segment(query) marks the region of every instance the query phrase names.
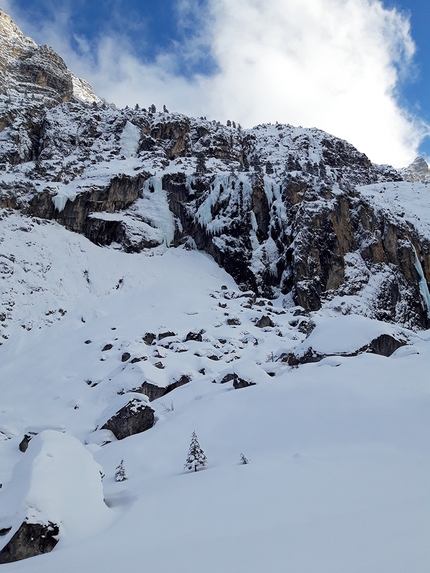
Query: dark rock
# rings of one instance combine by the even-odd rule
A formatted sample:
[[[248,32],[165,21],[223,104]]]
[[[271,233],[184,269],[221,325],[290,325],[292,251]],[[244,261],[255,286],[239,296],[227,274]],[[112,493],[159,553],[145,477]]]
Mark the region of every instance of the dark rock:
[[[133,398],[124,406],[99,429],[106,429],[112,431],[116,438],[120,440],[130,436],[147,430],[153,427],[155,423],[154,411],[150,406],[135,398]]]
[[[0,529],[0,536],[4,536],[6,535],[11,531],[12,527],[8,527]]]
[[[316,324],[311,320],[303,320],[299,322],[298,327],[298,331],[307,336],[309,336],[312,332],[316,326]]]
[[[236,377],[233,381],[233,387],[236,389],[244,388],[256,385],[256,383],[254,382],[245,380],[236,375]]]
[[[90,340],[87,340],[86,339],[85,344],[89,344],[93,341]]]
[[[126,362],[130,359],[131,355],[129,352],[124,352],[122,355],[121,360],[122,362]]]
[[[195,341],[202,342],[203,339],[202,336],[205,331],[202,328],[200,331],[196,332],[192,331],[187,334],[185,339],[185,343],[187,341]]]
[[[397,349],[407,344],[405,341],[399,340],[390,335],[386,334],[382,334],[370,342],[369,347],[369,352],[383,356],[388,357],[392,355]]]
[[[150,401],[155,400],[171,392],[175,389],[190,382],[192,377],[188,375],[182,375],[179,379],[171,383],[166,387],[162,387],[158,386],[146,381],[138,388],[133,389],[132,391],[146,395]]]
[[[182,375],[179,379],[173,382],[166,387],[163,395],[165,395],[169,393],[175,389],[190,382],[191,380],[191,376],[187,375]]]
[[[165,368],[163,363],[160,361],[157,362],[153,365],[159,369],[163,369]]]
[[[263,315],[255,324],[258,328],[273,327],[275,326],[273,322],[269,316],[265,315]]]
[[[133,364],[140,362],[144,360],[147,360],[147,358],[146,356],[143,356],[139,357],[134,357],[131,361],[132,365]]]
[[[107,343],[109,344],[107,344],[102,348],[102,352],[104,352],[112,349],[113,348],[113,344]]]
[[[55,547],[58,542],[59,526],[51,522],[47,524],[31,523],[24,521],[10,540],[0,552],[0,564],[9,563],[50,552]]]
[[[220,382],[222,384],[229,382],[233,380],[237,379],[237,375],[233,373],[229,373],[224,376]]]
[[[145,381],[141,386],[132,390],[134,392],[140,393],[146,395],[150,401],[155,400],[163,396],[165,392],[165,388],[156,385],[149,382]]]
[[[282,353],[277,359],[278,362],[282,362],[294,367],[303,364],[315,363],[320,361],[329,356],[355,356],[360,352],[358,351],[347,354],[333,354],[328,355],[319,353],[314,350],[310,347],[302,354],[295,354],[294,352]]]
[[[148,332],[143,336],[143,340],[145,344],[149,346],[153,344],[153,343],[156,339],[156,335],[154,333]]]
[[[34,436],[37,435],[37,432],[29,432],[25,434],[22,440],[19,445],[19,450],[22,452],[26,452],[29,443]]]
[[[159,341],[163,339],[168,337],[172,337],[177,335],[175,332],[171,331],[166,331],[158,334],[158,339]]]
[[[230,317],[232,318],[228,318],[226,322],[227,322],[228,325],[235,326],[241,325],[241,322],[239,318],[235,317]]]

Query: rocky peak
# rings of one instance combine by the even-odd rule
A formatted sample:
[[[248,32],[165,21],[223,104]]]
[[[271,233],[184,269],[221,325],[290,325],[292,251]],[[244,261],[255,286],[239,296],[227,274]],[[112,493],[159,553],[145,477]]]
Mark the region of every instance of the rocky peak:
[[[8,15],[0,8],[0,94],[22,94],[28,97],[42,96],[46,106],[69,101],[80,101],[90,103],[101,100],[93,93],[90,85],[85,81],[78,78],[69,70],[60,56],[49,46],[39,46],[31,39],[25,36]]]
[[[430,171],[429,166],[426,160],[422,157],[418,156],[410,165],[402,170],[402,174],[405,180],[411,182],[421,182],[425,183],[430,181]]]

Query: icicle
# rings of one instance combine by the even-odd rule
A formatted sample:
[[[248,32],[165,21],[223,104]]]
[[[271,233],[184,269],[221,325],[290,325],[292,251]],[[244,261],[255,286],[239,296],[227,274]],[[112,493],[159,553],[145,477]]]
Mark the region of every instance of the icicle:
[[[419,259],[415,248],[414,247],[415,255],[415,267],[418,273],[420,278],[419,283],[419,287],[422,298],[425,306],[427,310],[427,315],[430,319],[430,294],[427,282],[424,273],[421,263]]]

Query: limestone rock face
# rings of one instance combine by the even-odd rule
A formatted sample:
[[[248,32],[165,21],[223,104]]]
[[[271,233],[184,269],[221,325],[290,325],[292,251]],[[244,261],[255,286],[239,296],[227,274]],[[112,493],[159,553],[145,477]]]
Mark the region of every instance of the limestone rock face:
[[[50,46],[38,46],[32,39],[25,37],[9,16],[0,9],[0,93],[5,93],[12,88],[18,92],[25,93],[28,97],[38,95],[48,98],[57,103],[74,100],[91,102],[100,100],[93,92],[88,83],[78,78],[69,70],[60,56]]]

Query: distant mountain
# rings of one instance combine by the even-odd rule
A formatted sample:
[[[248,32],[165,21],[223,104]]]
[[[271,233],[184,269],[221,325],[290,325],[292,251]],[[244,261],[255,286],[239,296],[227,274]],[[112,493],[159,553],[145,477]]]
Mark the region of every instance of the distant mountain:
[[[430,180],[430,171],[429,166],[426,160],[422,157],[418,156],[409,166],[401,170],[403,178],[407,181],[414,182],[421,182],[428,183]]]

